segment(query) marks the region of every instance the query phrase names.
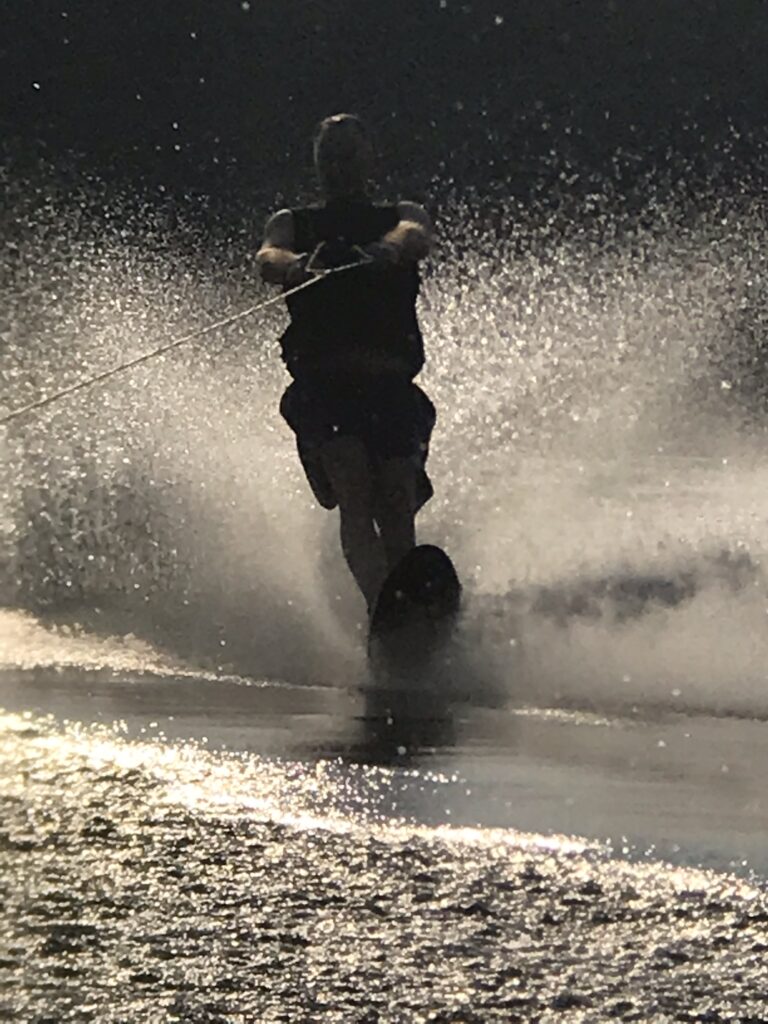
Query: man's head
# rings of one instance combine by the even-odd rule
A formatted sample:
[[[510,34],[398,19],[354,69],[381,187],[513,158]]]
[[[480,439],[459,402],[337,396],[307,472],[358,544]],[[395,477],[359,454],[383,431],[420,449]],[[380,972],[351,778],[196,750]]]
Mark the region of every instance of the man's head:
[[[316,169],[324,192],[329,197],[340,197],[360,195],[366,192],[373,165],[373,149],[367,130],[359,118],[350,114],[337,114],[323,120],[318,127],[314,142],[314,157]]]

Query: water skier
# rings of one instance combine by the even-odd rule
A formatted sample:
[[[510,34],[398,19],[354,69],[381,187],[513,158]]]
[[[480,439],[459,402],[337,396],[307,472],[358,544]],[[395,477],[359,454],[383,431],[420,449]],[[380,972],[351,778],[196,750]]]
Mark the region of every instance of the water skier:
[[[415,544],[415,515],[433,493],[425,467],[436,412],[430,400],[413,381],[424,364],[424,347],[415,309],[419,286],[418,262],[429,253],[434,238],[430,218],[420,205],[410,202],[378,206],[367,195],[373,161],[373,147],[363,123],[354,115],[340,114],[323,120],[314,139],[314,160],[325,203],[319,207],[280,210],[269,219],[258,258],[262,278],[287,290],[307,279],[315,267],[331,268],[359,262],[358,267],[330,276],[286,299],[291,322],[281,339],[282,357],[293,380],[282,397],[280,411],[296,436],[298,453],[316,500],[326,509],[339,508],[341,545],[346,560],[371,612],[386,574]]]

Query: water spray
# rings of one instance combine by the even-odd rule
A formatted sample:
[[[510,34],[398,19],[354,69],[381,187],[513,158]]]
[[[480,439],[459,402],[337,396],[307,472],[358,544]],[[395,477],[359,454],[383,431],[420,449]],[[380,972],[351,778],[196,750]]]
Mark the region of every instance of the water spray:
[[[150,361],[157,357],[205,335],[221,330],[260,312],[332,275],[354,269],[373,261],[360,251],[361,258],[353,262],[332,268],[318,268],[313,265],[318,254],[319,246],[312,255],[305,268],[311,277],[290,289],[254,305],[244,310],[177,338],[141,355],[14,410],[0,418],[0,428],[27,414],[45,407],[74,393],[105,382],[121,372]]]

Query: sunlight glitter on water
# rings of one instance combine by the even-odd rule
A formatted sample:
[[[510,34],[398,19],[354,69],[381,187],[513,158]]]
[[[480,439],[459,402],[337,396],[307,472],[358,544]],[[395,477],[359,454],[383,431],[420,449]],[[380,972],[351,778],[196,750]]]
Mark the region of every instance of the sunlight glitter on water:
[[[668,887],[671,894],[721,888],[725,880],[720,873],[690,867],[662,865],[657,862],[624,863],[620,852],[607,844],[568,836],[532,834],[509,829],[441,826],[430,827],[380,814],[377,793],[401,787],[405,773],[408,787],[432,791],[441,778],[428,771],[400,771],[330,762],[303,763],[274,761],[248,755],[208,751],[200,744],[169,745],[160,729],[151,742],[130,741],[121,736],[121,722],[109,727],[95,727],[73,722],[60,725],[54,719],[4,713],[0,715],[1,758],[10,765],[17,756],[34,757],[39,766],[35,777],[61,785],[83,768],[100,777],[130,778],[132,772],[150,781],[154,809],[182,807],[197,814],[235,821],[247,819],[302,830],[363,835],[396,845],[415,838],[482,850],[494,850],[509,864],[536,853],[537,870],[547,873],[547,857],[589,857],[614,875],[647,887]],[[744,879],[729,878],[727,887],[742,900],[756,898],[760,890]],[[22,780],[7,771],[0,789],[5,797],[13,796]],[[150,809],[137,803],[133,810],[136,827]]]
[[[408,787],[430,789],[446,781],[433,773],[414,770],[399,773],[379,767],[345,765],[339,761],[307,763],[273,761],[251,755],[207,751],[203,745],[190,742],[183,745],[166,743],[162,728],[155,731],[154,742],[129,741],[120,734],[126,730],[122,722],[100,727],[64,722],[61,727],[52,717],[40,718],[30,714],[0,714],[3,757],[12,760],[15,744],[39,748],[52,778],[67,774],[69,766],[82,761],[99,774],[113,767],[122,772],[140,771],[154,781],[157,800],[164,804],[180,804],[194,811],[234,817],[244,816],[297,828],[345,831],[358,829],[395,841],[409,835],[424,835],[467,844],[502,845],[518,849],[580,853],[603,848],[598,844],[564,836],[534,836],[502,829],[453,828],[448,826],[426,829],[413,822],[383,817],[377,805],[377,791],[399,788],[405,775]]]
[[[226,1014],[275,1021],[306,1016],[306,1005],[319,992],[339,1022],[359,1016],[360,1003],[388,1006],[396,990],[399,1005],[390,1020],[417,1020],[424,1004],[471,1010],[485,1020],[509,1021],[509,1008],[546,1020],[563,1005],[586,1005],[595,1019],[613,1019],[620,993],[623,1019],[653,1019],[658,1000],[673,1010],[716,1000],[730,1019],[763,1006],[765,896],[755,887],[723,874],[610,859],[573,841],[469,830],[414,828],[313,810],[313,802],[326,797],[327,771],[309,773],[308,816],[296,818],[307,766],[252,763],[241,778],[213,772],[216,789],[233,788],[236,806],[221,813],[217,801],[188,802],[190,790],[207,790],[211,755],[190,749],[175,759],[152,753],[153,743],[137,743],[127,755],[107,732],[72,726],[56,738],[56,724],[13,715],[0,741],[0,792],[6,812],[2,850],[6,894],[1,913],[12,952],[24,948],[23,963],[9,956],[14,996],[31,1017],[54,1005],[62,1019],[76,997],[78,1013],[86,998],[103,1021],[155,1019],[159,1005],[184,1019],[215,990],[226,992]],[[266,807],[238,807],[242,789],[257,788],[266,773]],[[290,803],[285,821],[270,817],[287,793]],[[291,775],[284,789],[274,775]],[[76,964],[76,990],[69,987]]]

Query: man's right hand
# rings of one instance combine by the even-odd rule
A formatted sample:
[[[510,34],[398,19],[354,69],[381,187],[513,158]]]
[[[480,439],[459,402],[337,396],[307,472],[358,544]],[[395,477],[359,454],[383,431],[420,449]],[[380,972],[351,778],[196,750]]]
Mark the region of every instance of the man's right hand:
[[[257,255],[257,260],[262,279],[271,284],[296,286],[306,278],[306,256],[293,251],[294,239],[293,216],[289,209],[280,210],[270,218],[266,225],[264,241]]]

